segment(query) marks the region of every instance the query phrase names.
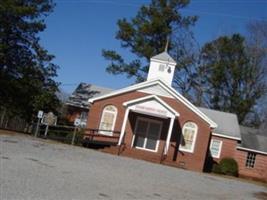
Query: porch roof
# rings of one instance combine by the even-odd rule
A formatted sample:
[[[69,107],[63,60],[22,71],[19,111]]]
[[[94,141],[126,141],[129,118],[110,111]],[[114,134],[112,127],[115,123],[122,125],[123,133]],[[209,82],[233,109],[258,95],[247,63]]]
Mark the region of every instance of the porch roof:
[[[163,107],[173,115],[173,117],[177,117],[181,115],[180,114],[165,102],[159,97],[155,95],[150,95],[148,96],[147,96],[131,100],[123,103],[123,106],[129,107],[133,105],[136,105],[148,102],[152,100],[156,101],[159,104]],[[154,104],[153,106],[155,106]],[[156,111],[156,108],[155,109]]]

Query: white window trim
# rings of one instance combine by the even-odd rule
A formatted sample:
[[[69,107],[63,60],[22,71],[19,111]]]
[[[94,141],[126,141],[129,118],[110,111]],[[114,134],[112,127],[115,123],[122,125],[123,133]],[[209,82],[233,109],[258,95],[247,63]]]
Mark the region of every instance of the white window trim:
[[[111,105],[106,105],[103,109],[101,115],[101,119],[99,125],[99,130],[104,116],[104,112],[113,113],[115,115],[112,124],[113,122],[110,132],[105,131],[101,131],[101,129],[99,132],[100,134],[109,136],[113,136],[113,132],[115,127],[117,116],[118,111],[116,107],[117,106]],[[105,109],[109,106],[113,106],[115,108],[115,112],[113,111],[106,110],[105,112]]]
[[[162,128],[162,121],[151,119],[150,119],[143,117],[137,117],[136,123],[135,124],[134,133],[132,138],[131,147],[131,148],[135,147],[134,148],[143,150],[153,152],[158,152],[158,150],[160,139]],[[135,141],[137,126],[139,120],[140,122],[140,120],[144,121],[157,123],[160,124],[160,129],[158,135],[158,137],[155,150],[148,149],[144,147],[140,147],[134,146],[134,141]],[[142,146],[146,146],[147,138],[146,136],[144,140],[144,145]],[[147,127],[146,134],[147,136],[147,132],[149,129],[149,127]]]
[[[194,153],[195,145],[198,132],[198,128],[197,124],[191,121],[186,121],[188,122],[184,123],[182,130],[182,135],[180,136],[182,136],[180,140],[179,150],[184,151],[182,152]],[[193,141],[191,149],[187,149],[183,148],[183,146],[181,144],[182,139],[183,139],[184,130],[186,127],[184,126],[188,123],[190,123],[190,122],[195,124],[196,126],[196,131],[194,135]],[[193,128],[189,128],[189,129],[194,130]]]
[[[212,157],[215,158],[220,158],[221,152],[223,141],[218,139],[211,139],[210,148],[210,152]],[[221,144],[219,144],[219,148],[218,155],[216,156],[212,155],[211,146],[212,148],[213,141],[217,141]]]
[[[260,154],[267,155],[267,152],[259,151],[248,148],[244,148],[244,147],[237,146],[236,149],[241,150],[254,152]]]
[[[245,165],[246,169],[254,169],[256,164],[256,161],[257,153],[253,152],[247,152],[246,160]],[[254,161],[254,162],[253,166],[246,166],[247,161],[247,157],[249,153],[251,153],[255,154]]]

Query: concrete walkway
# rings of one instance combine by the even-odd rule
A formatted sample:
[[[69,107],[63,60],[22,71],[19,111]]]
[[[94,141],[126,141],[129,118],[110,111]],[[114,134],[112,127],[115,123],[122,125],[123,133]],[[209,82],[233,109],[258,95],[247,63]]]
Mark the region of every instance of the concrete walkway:
[[[235,180],[212,176],[207,174],[197,173],[143,161],[122,157],[107,154],[88,149],[66,145],[44,140],[37,139],[19,134],[11,135],[0,134],[0,200],[11,200],[30,200],[34,199],[43,200],[52,200],[71,199],[75,200],[96,199],[182,199],[257,199],[257,195],[267,190],[265,187]]]

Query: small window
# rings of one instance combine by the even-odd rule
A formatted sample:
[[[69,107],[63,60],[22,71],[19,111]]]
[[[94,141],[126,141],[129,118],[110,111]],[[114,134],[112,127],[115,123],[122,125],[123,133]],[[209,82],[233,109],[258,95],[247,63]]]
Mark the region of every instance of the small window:
[[[159,66],[159,71],[164,72],[165,68],[165,65],[161,64]]]
[[[221,157],[220,156],[222,144],[222,141],[220,140],[212,139],[211,142],[210,146],[210,150],[212,157],[217,158]]]
[[[113,133],[112,133],[114,129],[117,113],[117,108],[115,106],[109,105],[103,109],[100,125],[99,128],[99,133],[106,135],[113,135]]]
[[[198,128],[196,124],[192,122],[188,122],[184,124],[182,131],[182,135],[181,139],[180,150],[190,152],[192,153],[194,150],[194,148],[196,140],[197,130]]]
[[[246,163],[246,167],[250,168],[254,168],[256,158],[256,154],[251,152],[248,152],[247,155]]]

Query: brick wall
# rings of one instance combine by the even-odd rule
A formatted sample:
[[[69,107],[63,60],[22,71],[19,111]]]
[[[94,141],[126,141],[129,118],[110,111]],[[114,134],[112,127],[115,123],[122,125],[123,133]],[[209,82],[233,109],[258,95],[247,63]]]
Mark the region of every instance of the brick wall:
[[[75,120],[75,119],[80,117],[82,112],[88,112],[88,109],[81,108],[68,105],[67,108],[67,112],[66,117],[69,122],[73,123]]]
[[[235,158],[238,163],[239,167],[239,174],[240,176],[257,180],[262,180],[266,182],[267,182],[267,155],[260,154],[256,154],[256,158],[254,168],[250,168],[246,167],[246,160],[248,151],[240,150],[237,149],[235,153]]]
[[[166,159],[166,163],[171,163],[175,165],[180,166],[179,165],[187,169],[198,171],[203,171],[206,155],[209,145],[210,133],[210,129],[208,124],[196,114],[187,107],[182,103],[175,99],[164,97],[159,97],[162,99],[169,105],[179,113],[180,115],[175,121],[174,127],[171,140],[171,146],[170,144],[168,155]],[[98,129],[101,118],[102,111],[104,107],[111,104],[117,106],[118,112],[114,131],[120,131],[124,117],[125,109],[122,104],[124,102],[142,97],[149,95],[144,93],[134,91],[96,101],[92,105],[89,113],[88,122],[88,128]],[[198,126],[198,130],[194,152],[195,153],[190,153],[179,151],[180,136],[181,132],[181,127],[188,121],[195,122]],[[135,121],[136,116],[131,113],[127,122],[125,139],[128,150],[131,144]],[[161,140],[157,154],[160,156],[163,150],[165,143],[167,133],[168,129],[169,119],[164,119],[164,125],[162,131]],[[143,151],[143,156],[146,156],[146,151]]]
[[[229,157],[234,158],[237,144],[237,140],[231,139],[226,138],[212,135],[212,139],[214,139],[222,141],[222,144],[220,156],[219,158],[214,158],[212,159],[216,162],[219,162],[222,158]]]
[[[219,162],[221,159],[225,157],[229,157],[233,158],[237,161],[239,169],[239,176],[258,180],[263,180],[267,183],[267,155],[259,154],[256,155],[256,159],[254,168],[250,168],[246,167],[247,151],[237,149],[237,141],[232,139],[225,138],[213,135],[212,138],[213,139],[221,140],[223,142],[221,151],[220,158],[213,158],[214,162]]]

